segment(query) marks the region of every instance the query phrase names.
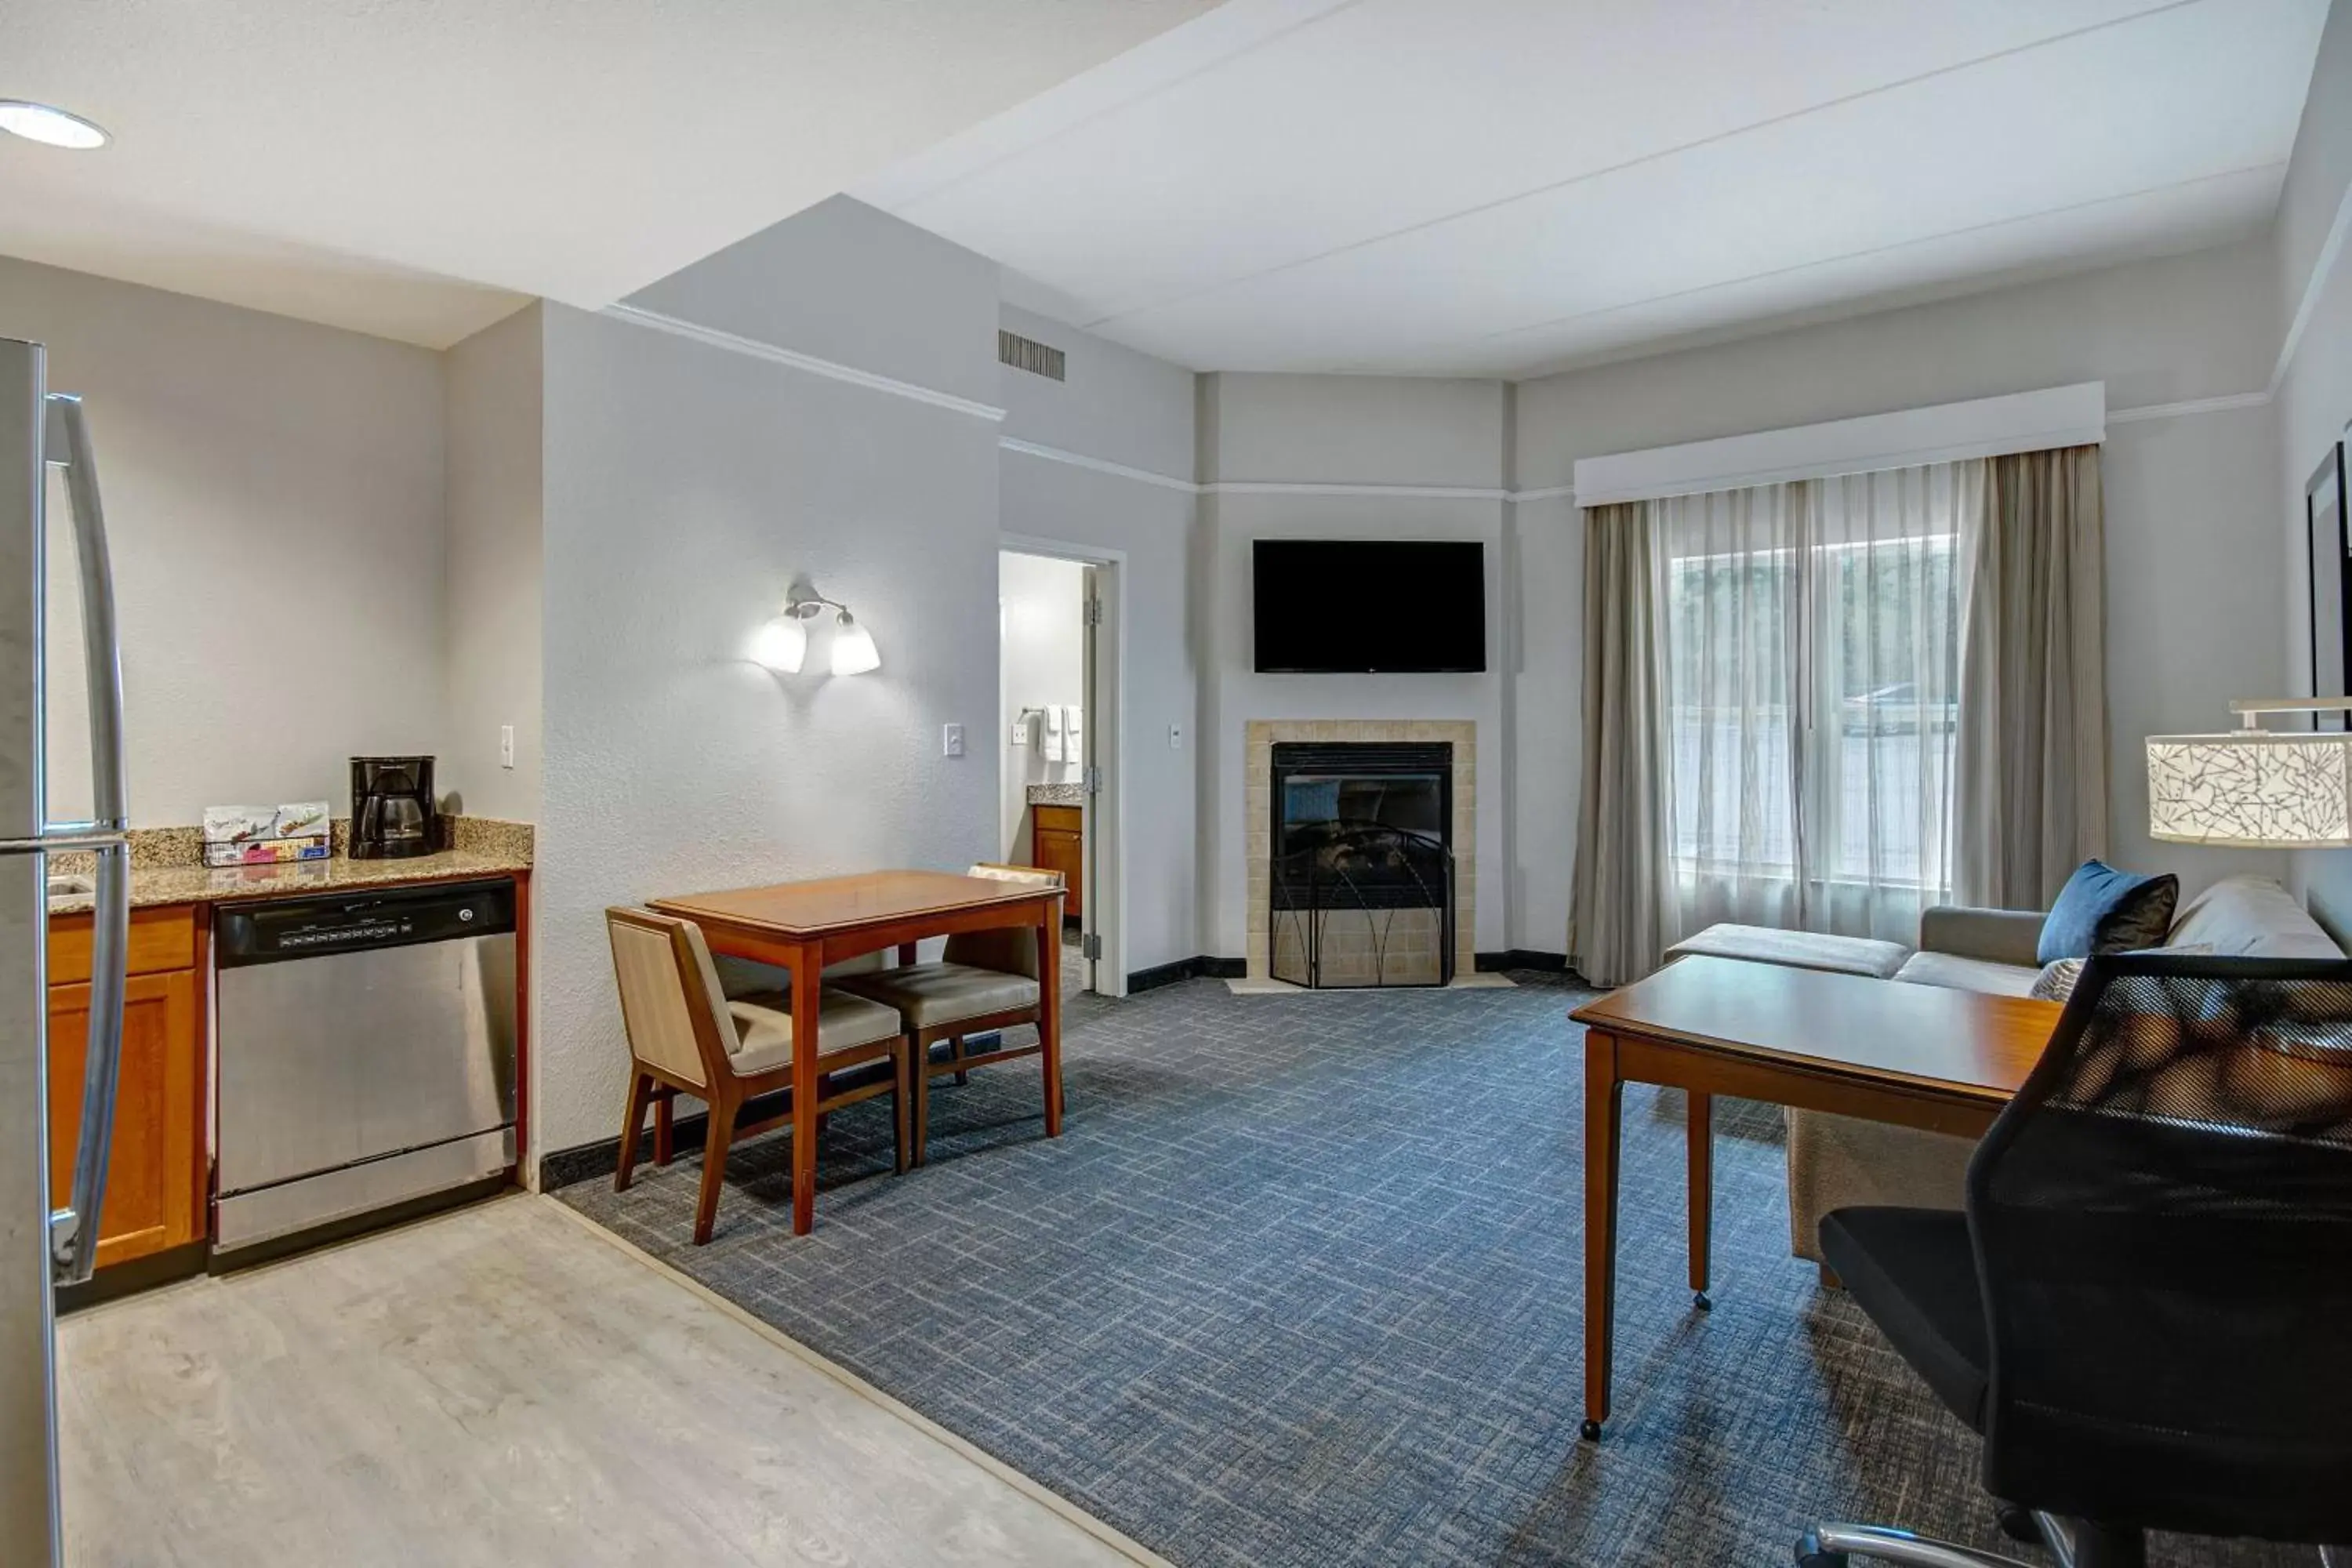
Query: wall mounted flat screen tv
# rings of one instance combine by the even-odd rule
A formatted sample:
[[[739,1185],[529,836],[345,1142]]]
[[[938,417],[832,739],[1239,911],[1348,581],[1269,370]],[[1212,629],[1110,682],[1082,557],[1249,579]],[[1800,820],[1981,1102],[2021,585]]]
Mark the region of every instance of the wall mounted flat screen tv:
[[[1486,668],[1484,545],[1478,542],[1260,540],[1254,542],[1255,668],[1259,673],[1412,672],[1482,672]]]

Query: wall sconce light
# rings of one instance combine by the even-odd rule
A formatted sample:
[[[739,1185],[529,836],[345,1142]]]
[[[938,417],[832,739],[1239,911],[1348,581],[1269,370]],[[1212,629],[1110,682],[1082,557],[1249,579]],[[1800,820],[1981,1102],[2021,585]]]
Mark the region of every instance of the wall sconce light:
[[[795,584],[781,615],[766,623],[755,636],[751,651],[751,659],[775,671],[796,674],[803,666],[809,636],[804,623],[830,609],[835,612],[835,629],[831,656],[831,669],[835,675],[846,676],[872,671],[881,664],[877,648],[870,633],[856,620],[847,606]]]

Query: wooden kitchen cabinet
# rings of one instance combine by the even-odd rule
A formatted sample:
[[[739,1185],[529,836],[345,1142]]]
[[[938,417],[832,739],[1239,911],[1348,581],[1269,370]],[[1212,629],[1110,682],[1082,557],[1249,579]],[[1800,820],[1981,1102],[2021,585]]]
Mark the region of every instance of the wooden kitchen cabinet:
[[[1038,868],[1063,872],[1066,888],[1064,910],[1066,919],[1083,916],[1084,854],[1084,810],[1076,806],[1039,805],[1033,807],[1033,861]]]
[[[198,1241],[205,1235],[205,1044],[203,967],[205,929],[192,905],[133,911],[122,1052],[108,1180],[100,1222],[97,1263],[102,1268]],[[78,1144],[90,992],[89,916],[68,916],[51,922],[47,1008],[50,1163],[53,1205],[66,1203]]]

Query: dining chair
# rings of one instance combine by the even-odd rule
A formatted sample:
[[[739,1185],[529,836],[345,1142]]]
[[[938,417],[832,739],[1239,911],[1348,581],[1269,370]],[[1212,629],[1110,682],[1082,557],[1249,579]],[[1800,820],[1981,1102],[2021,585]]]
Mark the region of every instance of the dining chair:
[[[1059,952],[1040,953],[1037,927],[967,931],[948,937],[942,959],[851,976],[840,981],[841,988],[897,1011],[911,1044],[912,1163],[919,1166],[926,1159],[929,1079],[951,1074],[963,1083],[971,1068],[1043,1056],[1041,1044],[975,1053],[966,1048],[970,1037],[1039,1021],[1042,1014],[1041,962],[1059,963]],[[1066,885],[1062,872],[982,862],[970,868],[971,877],[1059,889]],[[1063,1100],[1058,1071],[1047,1063],[1043,1089],[1056,1106]],[[949,1050],[934,1060],[932,1048],[944,1039]]]
[[[680,1092],[704,1100],[709,1110],[693,1241],[707,1244],[713,1229],[727,1152],[734,1142],[790,1123],[791,1109],[748,1124],[738,1124],[746,1101],[792,1086],[796,1049],[789,996],[782,992],[727,997],[701,931],[693,922],[637,909],[615,907],[605,911],[632,1065],[614,1190],[630,1186],[648,1104],[658,1105],[656,1161],[666,1163],[669,1153],[669,1101]],[[816,1061],[819,1116],[886,1092],[894,1096],[896,1169],[903,1174],[909,1159],[908,1044],[898,1012],[827,984],[821,989]],[[836,1087],[835,1074],[885,1059],[892,1065],[887,1078],[866,1075]]]

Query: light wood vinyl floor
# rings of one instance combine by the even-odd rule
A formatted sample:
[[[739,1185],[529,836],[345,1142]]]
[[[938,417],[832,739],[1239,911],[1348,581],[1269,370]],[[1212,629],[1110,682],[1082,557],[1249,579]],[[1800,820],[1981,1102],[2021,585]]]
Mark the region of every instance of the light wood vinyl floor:
[[[202,1279],[85,1312],[60,1324],[60,1420],[69,1562],[79,1568],[365,1565],[824,1564],[834,1568],[973,1564],[1120,1565],[1135,1559],[940,1434],[835,1376],[542,1198],[518,1195],[226,1279]]]

